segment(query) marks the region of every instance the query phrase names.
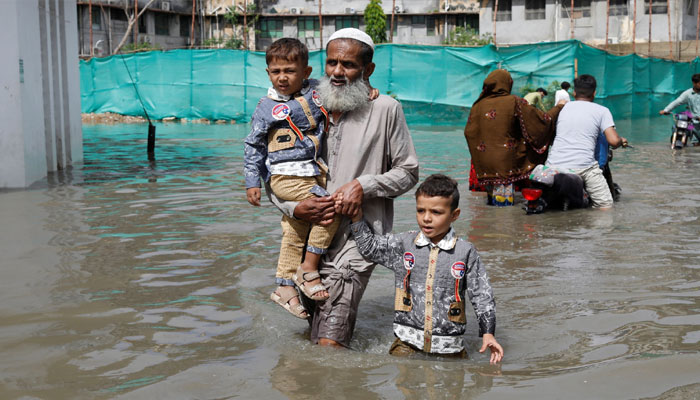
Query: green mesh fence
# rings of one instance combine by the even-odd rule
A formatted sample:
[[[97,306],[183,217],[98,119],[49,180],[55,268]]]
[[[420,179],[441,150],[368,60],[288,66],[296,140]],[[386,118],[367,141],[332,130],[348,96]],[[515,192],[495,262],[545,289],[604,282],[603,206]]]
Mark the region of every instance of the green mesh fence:
[[[609,107],[616,118],[642,118],[655,114],[682,91],[691,86],[690,77],[698,71],[698,59],[690,63],[644,58],[635,55],[615,56],[575,41],[559,42],[496,48],[492,46],[469,48],[403,45],[377,45],[374,60],[377,66],[370,82],[383,93],[395,96],[402,102],[409,122],[421,124],[460,124],[465,122],[469,108],[479,95],[483,81],[489,72],[499,67],[509,69],[514,79],[514,93],[518,94],[521,87],[546,87],[553,81],[573,81],[575,72],[591,74],[598,80],[597,102]],[[221,119],[248,121],[260,97],[264,96],[270,84],[266,74],[264,53],[234,50],[176,50],[96,58],[80,62],[82,112],[89,113],[113,112],[126,115],[144,115],[126,67],[135,81],[150,118],[159,119],[167,117]],[[322,76],[325,52],[315,51],[310,54],[310,65],[314,68],[312,78]]]

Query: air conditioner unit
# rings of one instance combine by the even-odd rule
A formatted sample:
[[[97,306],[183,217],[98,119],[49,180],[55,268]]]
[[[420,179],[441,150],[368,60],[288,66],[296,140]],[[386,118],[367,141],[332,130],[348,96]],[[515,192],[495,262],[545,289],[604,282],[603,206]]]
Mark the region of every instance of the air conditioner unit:
[[[161,10],[166,11],[170,11],[171,9],[171,2],[169,1],[162,1],[161,4]]]
[[[354,14],[356,13],[355,8],[346,8],[345,10],[346,14]]]
[[[449,3],[446,2],[444,8],[445,11],[450,11],[451,7],[450,7]]]
[[[402,5],[396,5],[394,8],[395,13],[404,13],[404,9]]]
[[[291,7],[290,10],[291,14],[302,14],[302,10],[301,9],[296,7]]]

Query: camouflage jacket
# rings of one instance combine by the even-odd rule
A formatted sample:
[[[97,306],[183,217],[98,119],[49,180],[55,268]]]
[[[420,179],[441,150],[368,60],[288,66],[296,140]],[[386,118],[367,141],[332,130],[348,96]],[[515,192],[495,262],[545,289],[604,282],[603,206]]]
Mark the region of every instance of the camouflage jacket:
[[[350,226],[361,254],[367,259],[393,270],[395,275],[395,300],[394,333],[400,339],[426,352],[447,354],[459,352],[464,349],[462,337],[466,329],[465,292],[472,304],[478,320],[480,337],[485,333],[494,334],[496,323],[494,298],[487,273],[474,246],[468,242],[456,237],[452,228],[436,246],[421,233],[413,231],[398,234],[374,235],[363,220]]]

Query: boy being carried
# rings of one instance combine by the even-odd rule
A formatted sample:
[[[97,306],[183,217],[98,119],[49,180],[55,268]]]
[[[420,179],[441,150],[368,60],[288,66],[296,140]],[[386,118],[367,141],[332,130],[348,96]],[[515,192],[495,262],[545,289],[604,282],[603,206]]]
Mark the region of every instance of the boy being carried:
[[[265,183],[269,180],[272,190],[278,198],[291,201],[300,201],[313,196],[328,196],[325,186],[325,180],[328,170],[320,155],[320,146],[323,141],[327,125],[327,114],[315,89],[317,81],[308,79],[312,69],[308,64],[308,48],[298,40],[291,38],[283,38],[274,42],[266,51],[267,72],[272,84],[267,96],[262,98],[256,108],[251,123],[252,129],[245,141],[245,175],[247,200],[251,205],[260,206],[261,190],[261,178]],[[328,296],[326,289],[321,283],[317,269],[321,255],[325,253],[340,222],[337,216],[329,226],[311,225],[304,221],[282,216],[282,240],[275,281],[279,286],[271,295],[271,299],[299,318],[308,318],[308,314],[299,300],[294,284],[307,296],[313,300],[325,300]],[[301,264],[307,235],[309,236],[304,262]]]
[[[459,217],[459,193],[456,181],[444,175],[436,174],[427,178],[416,191],[416,216],[420,231],[385,235],[374,235],[363,219],[361,211],[352,217],[351,229],[361,254],[368,260],[384,265],[395,272],[395,312],[393,328],[396,339],[389,350],[391,355],[405,355],[420,352],[466,357],[463,338],[466,326],[465,303],[465,292],[473,306],[477,316],[482,345],[479,351],[483,353],[488,347],[491,351],[490,362],[495,363],[502,361],[503,349],[494,337],[496,321],[495,304],[488,276],[473,245],[456,236],[451,224]]]

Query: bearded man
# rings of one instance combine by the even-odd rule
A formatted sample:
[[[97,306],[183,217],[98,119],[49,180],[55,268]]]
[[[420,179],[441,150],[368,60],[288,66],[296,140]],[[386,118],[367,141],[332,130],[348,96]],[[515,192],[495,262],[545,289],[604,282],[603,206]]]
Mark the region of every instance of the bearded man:
[[[375,233],[385,234],[391,231],[393,223],[393,199],[411,189],[418,180],[418,160],[401,105],[390,96],[381,95],[375,100],[369,101],[370,86],[368,81],[375,68],[373,61],[374,43],[368,35],[356,28],[346,28],[335,32],[328,41],[326,51],[325,75],[318,87],[323,105],[329,112],[329,131],[323,147],[323,156],[329,168],[327,191],[342,195],[342,205],[336,210],[332,196],[312,198],[298,202],[282,202],[267,190],[272,201],[287,215],[313,223],[329,224],[336,213],[352,215],[361,207],[366,220]],[[348,218],[344,218],[327,253],[323,257],[319,266],[319,272],[330,296],[327,301],[315,303],[305,298],[305,307],[311,314],[311,341],[326,346],[349,347],[355,325],[359,303],[375,265],[361,257],[350,231]]]

